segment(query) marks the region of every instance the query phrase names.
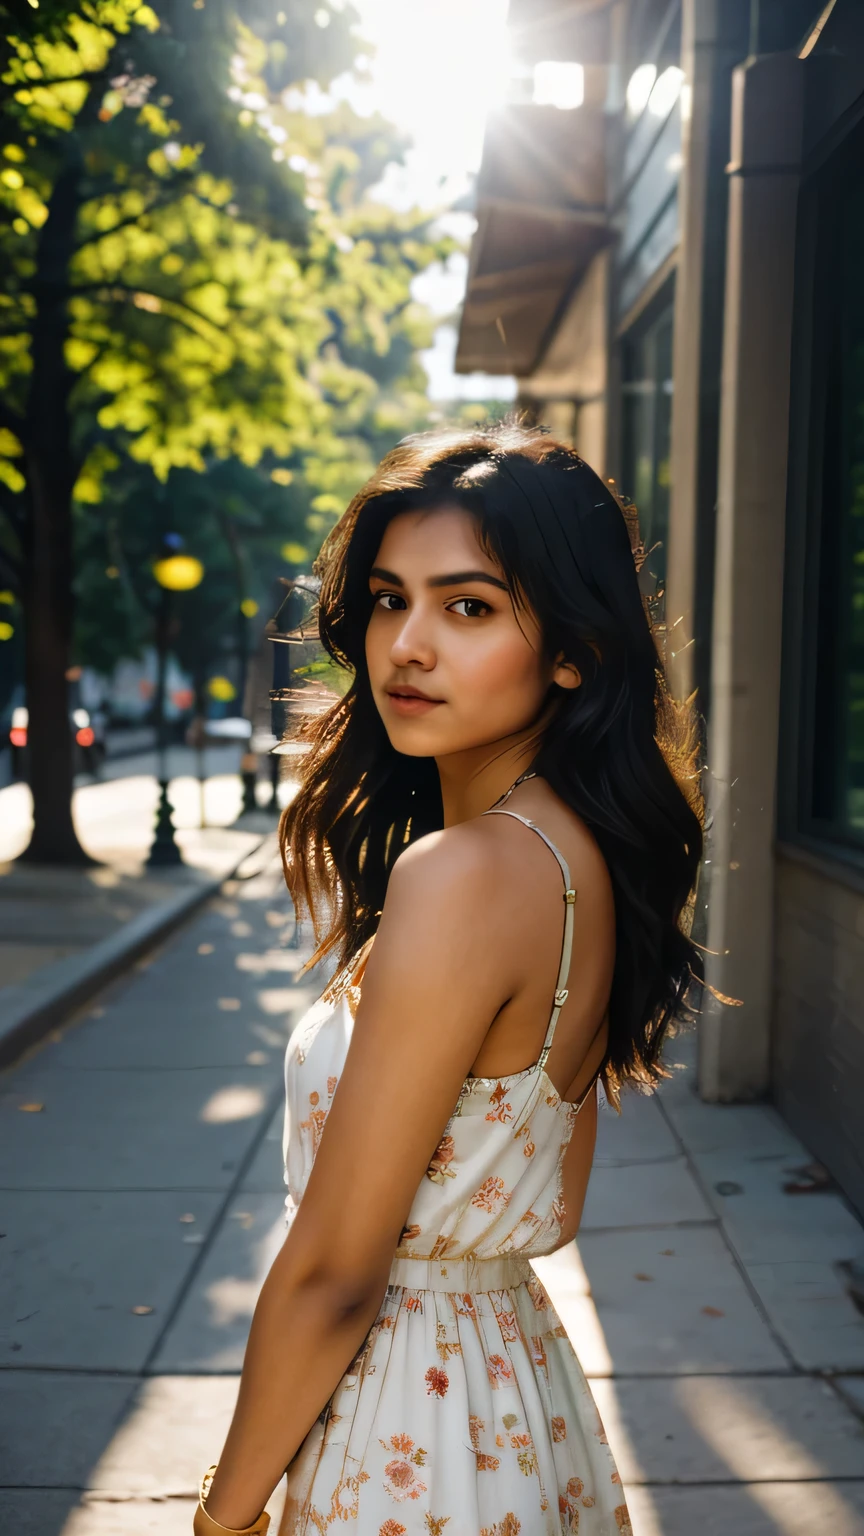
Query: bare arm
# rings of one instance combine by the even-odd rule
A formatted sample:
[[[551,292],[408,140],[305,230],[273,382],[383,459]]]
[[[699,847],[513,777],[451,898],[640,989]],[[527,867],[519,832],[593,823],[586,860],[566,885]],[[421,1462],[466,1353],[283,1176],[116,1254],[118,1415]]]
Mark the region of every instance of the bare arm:
[[[496,858],[487,832],[464,825],[426,839],[402,855],[391,877],[384,912],[366,971],[352,1041],[307,1188],[289,1234],[268,1275],[255,1310],[235,1413],[207,1503],[208,1513],[222,1525],[241,1529],[257,1516],[356,1353],[378,1313],[399,1236],[418,1187],[490,1023],[507,998],[510,985],[507,946],[495,914]]]

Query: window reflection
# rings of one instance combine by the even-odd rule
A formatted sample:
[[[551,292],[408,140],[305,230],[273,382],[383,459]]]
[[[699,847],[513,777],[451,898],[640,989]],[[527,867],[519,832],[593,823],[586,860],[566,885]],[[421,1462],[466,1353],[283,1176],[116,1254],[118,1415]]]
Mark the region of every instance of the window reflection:
[[[672,388],[672,345],[673,315],[671,304],[636,335],[626,339],[623,351],[623,424],[622,489],[637,505],[642,536],[650,553],[645,565],[650,587],[661,591],[665,583],[669,509]]]

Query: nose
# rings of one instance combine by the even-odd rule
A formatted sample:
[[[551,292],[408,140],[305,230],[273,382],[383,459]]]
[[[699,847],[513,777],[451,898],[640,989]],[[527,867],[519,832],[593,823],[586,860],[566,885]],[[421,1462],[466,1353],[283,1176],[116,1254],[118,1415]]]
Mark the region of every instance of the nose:
[[[428,615],[424,616],[423,605],[418,603],[403,610],[400,615],[401,620],[391,641],[391,661],[395,666],[404,667],[414,664],[428,671],[435,666],[436,655],[430,631]]]

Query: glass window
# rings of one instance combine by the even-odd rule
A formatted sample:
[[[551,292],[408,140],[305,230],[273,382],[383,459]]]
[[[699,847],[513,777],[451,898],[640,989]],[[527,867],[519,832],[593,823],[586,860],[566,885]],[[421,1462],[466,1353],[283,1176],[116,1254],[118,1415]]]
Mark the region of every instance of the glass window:
[[[815,436],[823,441],[816,664],[813,694],[812,816],[840,836],[864,839],[864,282],[864,178],[860,159],[848,167],[844,180],[832,178],[824,199],[832,204],[825,225],[817,286],[828,304],[827,324],[821,339],[827,350],[824,365],[823,420],[814,422]]]
[[[621,489],[635,504],[638,510],[642,537],[650,554],[646,564],[646,573],[655,580],[658,593],[665,584],[670,484],[673,310],[670,303],[649,323],[625,340],[623,351],[623,432]]]

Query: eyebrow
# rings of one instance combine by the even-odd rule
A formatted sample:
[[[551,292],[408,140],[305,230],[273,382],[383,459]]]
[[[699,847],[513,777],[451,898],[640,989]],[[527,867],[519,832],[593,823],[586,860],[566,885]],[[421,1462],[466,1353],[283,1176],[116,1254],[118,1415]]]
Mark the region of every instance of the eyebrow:
[[[507,583],[486,572],[478,570],[467,570],[428,578],[427,585],[434,588],[460,585],[469,582],[475,582],[491,585],[505,592],[510,590]],[[397,574],[384,568],[376,566],[370,572],[370,578],[376,577],[399,587],[404,587],[404,582]]]

